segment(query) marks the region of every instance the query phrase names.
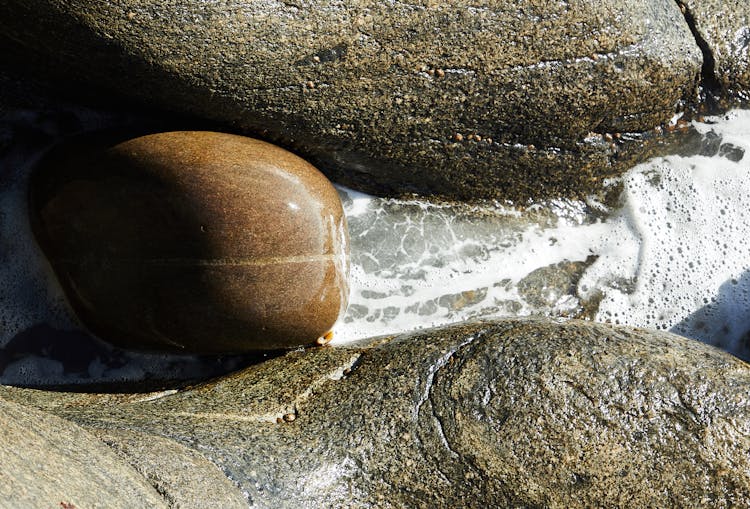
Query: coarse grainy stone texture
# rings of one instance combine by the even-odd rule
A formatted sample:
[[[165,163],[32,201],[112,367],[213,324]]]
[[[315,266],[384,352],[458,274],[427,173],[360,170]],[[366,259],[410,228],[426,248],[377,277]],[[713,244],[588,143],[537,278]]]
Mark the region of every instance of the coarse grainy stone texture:
[[[750,365],[716,349],[675,335],[575,321],[561,322],[536,319],[468,323],[380,340],[367,346],[298,351],[190,390],[133,397],[62,395],[3,388],[1,396],[40,406],[94,430],[130,430],[172,439],[211,458],[248,496],[253,507],[711,507],[742,507],[750,504]]]
[[[719,0],[677,0],[696,34],[696,39],[701,45],[704,53],[703,84],[711,92],[725,100],[731,101],[739,99],[747,104],[750,99],[750,5],[746,2],[726,2]]]
[[[28,407],[0,399],[0,499],[0,508],[8,509],[55,508],[116,508],[129,509],[135,507],[166,508],[170,507],[158,492],[127,464],[95,437],[75,424]]]
[[[95,431],[95,435],[116,451],[121,458],[149,481],[169,504],[170,509],[204,508],[247,509],[247,501],[238,488],[223,473],[219,468],[199,452],[164,438],[128,430]]]
[[[538,313],[545,312],[554,312],[555,309],[566,308],[565,303],[574,300],[577,293],[577,285],[584,271],[596,260],[594,256],[586,260],[573,262],[567,260],[534,270],[518,282],[517,286],[519,295],[530,305],[534,307]]]
[[[31,211],[38,239],[78,315],[101,338],[125,348],[173,351],[184,353],[224,353],[295,347],[313,343],[331,328],[348,301],[348,233],[339,196],[328,180],[310,164],[277,146],[241,136],[208,132],[167,132],[116,142],[88,138],[54,150],[36,171],[32,184]]]
[[[479,0],[388,2],[365,0],[290,2],[116,0],[111,2],[43,0],[9,0],[0,4],[0,31],[6,60],[15,61],[18,67],[35,67],[86,96],[112,97],[118,96],[219,122],[238,131],[249,132],[296,150],[341,183],[375,193],[433,193],[460,199],[497,198],[515,200],[561,196],[583,196],[600,187],[602,178],[624,171],[633,159],[627,148],[641,143],[626,136],[613,142],[605,133],[645,132],[669,120],[685,101],[695,97],[702,56],[677,4],[672,0],[603,1]]]

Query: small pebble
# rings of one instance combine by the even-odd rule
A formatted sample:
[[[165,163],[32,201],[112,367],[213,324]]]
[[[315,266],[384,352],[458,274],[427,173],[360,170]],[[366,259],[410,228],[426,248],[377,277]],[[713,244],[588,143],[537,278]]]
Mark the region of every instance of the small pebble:
[[[323,346],[327,344],[332,340],[334,336],[333,331],[330,331],[320,337],[316,340],[316,344],[320,346]]]

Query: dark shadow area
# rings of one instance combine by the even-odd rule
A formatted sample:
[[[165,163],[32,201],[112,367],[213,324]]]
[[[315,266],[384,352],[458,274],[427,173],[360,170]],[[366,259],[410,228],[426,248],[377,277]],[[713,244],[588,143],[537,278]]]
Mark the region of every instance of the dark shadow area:
[[[746,271],[739,279],[730,279],[721,285],[715,297],[706,300],[705,305],[669,330],[674,333],[714,345],[746,361],[750,361],[750,271]]]
[[[38,324],[16,335],[0,349],[0,383],[20,387],[70,391],[121,393],[146,392],[181,388],[251,366],[282,354],[283,352],[261,352],[241,355],[201,356],[140,353],[116,348],[81,330],[58,330],[46,324]]]

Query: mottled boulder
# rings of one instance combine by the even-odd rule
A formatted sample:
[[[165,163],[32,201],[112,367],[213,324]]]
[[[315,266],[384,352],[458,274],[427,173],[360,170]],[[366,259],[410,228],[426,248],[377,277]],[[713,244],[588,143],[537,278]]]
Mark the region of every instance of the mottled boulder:
[[[4,390],[2,396],[46,408],[94,430],[128,430],[170,438],[207,456],[244,490],[255,507],[736,507],[750,505],[750,365],[712,347],[674,335],[574,321],[506,320],[461,325],[379,340],[367,347],[318,349],[290,354],[190,390],[119,398]]]
[[[142,507],[163,508],[172,507],[151,485],[98,439],[76,425],[51,415],[0,399],[0,507],[9,509],[28,508],[123,508]]]
[[[746,2],[726,2],[719,0],[677,0],[689,21],[704,54],[703,77],[703,85],[711,93],[731,102],[739,99],[747,103],[750,99],[750,5]]]
[[[101,338],[123,347],[195,353],[214,353],[287,348],[313,343],[330,329],[348,300],[348,232],[337,192],[320,172],[297,156],[272,145],[250,138],[210,132],[172,132],[150,135],[114,144],[88,140],[53,151],[34,173],[31,198],[36,234],[80,319]]]
[[[36,62],[44,77],[57,72],[59,84],[93,98],[93,83],[103,87],[98,96],[112,100],[112,92],[140,102],[216,121],[296,149],[337,181],[362,189],[382,193],[435,193],[461,199],[498,198],[517,200],[556,196],[584,196],[600,187],[602,178],[627,169],[632,136],[613,139],[604,135],[648,131],[672,118],[684,99],[693,99],[702,60],[699,48],[674,0],[544,2],[540,0],[379,2],[368,0],[293,2],[226,2],[121,0],[110,2],[39,0],[11,0],[0,3],[0,31],[4,57],[24,69]]]

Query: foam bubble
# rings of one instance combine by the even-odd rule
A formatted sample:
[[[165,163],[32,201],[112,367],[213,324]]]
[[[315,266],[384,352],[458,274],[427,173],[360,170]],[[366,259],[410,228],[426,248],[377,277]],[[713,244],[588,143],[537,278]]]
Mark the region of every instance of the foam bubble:
[[[634,168],[624,177],[624,207],[618,215],[610,220],[611,232],[593,247],[600,257],[585,274],[580,283],[587,293],[599,292],[603,294],[597,319],[623,324],[669,330],[719,346],[746,358],[750,356],[750,349],[746,337],[750,327],[750,244],[747,240],[750,236],[750,161],[744,154],[750,150],[750,111],[734,111],[723,117],[710,118],[706,123],[694,123],[695,129],[703,135],[720,139],[719,151],[713,156],[696,155],[688,157],[671,156],[650,161]],[[632,286],[621,286],[620,281],[632,281]]]

